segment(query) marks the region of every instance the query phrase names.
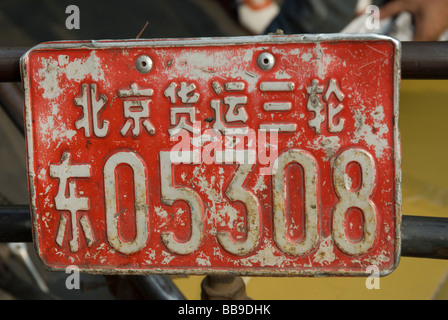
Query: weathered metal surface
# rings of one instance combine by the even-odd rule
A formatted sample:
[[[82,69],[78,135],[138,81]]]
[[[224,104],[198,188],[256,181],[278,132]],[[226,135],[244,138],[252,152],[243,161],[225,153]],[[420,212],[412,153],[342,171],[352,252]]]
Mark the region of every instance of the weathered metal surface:
[[[400,44],[387,37],[332,36],[276,36],[237,38],[178,40],[67,42],[43,44],[31,50],[22,59],[26,106],[26,128],[35,244],[41,258],[48,267],[58,269],[74,264],[87,272],[290,275],[364,275],[371,264],[376,264],[384,275],[390,273],[398,264],[400,248],[401,195],[400,148],[398,130],[398,98],[400,67]]]

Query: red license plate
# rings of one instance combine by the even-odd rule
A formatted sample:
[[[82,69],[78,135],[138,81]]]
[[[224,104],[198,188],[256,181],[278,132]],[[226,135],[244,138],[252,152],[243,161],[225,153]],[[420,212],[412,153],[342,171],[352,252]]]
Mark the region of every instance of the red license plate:
[[[29,177],[35,245],[44,264],[55,270],[75,265],[85,272],[107,273],[284,275],[365,275],[369,266],[376,265],[383,275],[390,273],[398,265],[400,245],[401,197],[400,143],[397,124],[400,65],[400,44],[388,37],[329,35],[325,36],[270,36],[212,39],[56,42],[39,45],[22,57],[23,80],[26,93],[26,127]]]

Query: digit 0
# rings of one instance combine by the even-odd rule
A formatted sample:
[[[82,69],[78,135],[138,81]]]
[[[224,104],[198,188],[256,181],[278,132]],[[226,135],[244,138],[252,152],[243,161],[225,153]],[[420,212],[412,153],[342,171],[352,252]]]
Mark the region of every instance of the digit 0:
[[[147,221],[149,212],[146,188],[147,178],[147,172],[145,163],[137,154],[131,151],[122,151],[114,154],[107,160],[104,166],[104,185],[106,209],[106,216],[107,238],[111,246],[118,251],[125,254],[132,254],[144,248],[148,239],[148,225]],[[116,177],[115,172],[118,165],[125,164],[130,166],[133,172],[135,201],[136,227],[136,236],[134,240],[129,242],[123,241],[119,235],[118,226],[118,219]]]
[[[318,219],[317,214],[318,210],[317,191],[318,169],[316,160],[310,154],[305,151],[296,149],[291,149],[280,155],[273,167],[277,168],[272,177],[274,229],[274,239],[278,247],[287,254],[296,256],[305,254],[310,251],[315,247],[318,240]],[[304,173],[304,178],[305,182],[304,186],[305,230],[305,239],[299,243],[288,240],[286,234],[286,226],[285,203],[288,196],[284,176],[285,170],[291,163],[296,163],[302,166]]]

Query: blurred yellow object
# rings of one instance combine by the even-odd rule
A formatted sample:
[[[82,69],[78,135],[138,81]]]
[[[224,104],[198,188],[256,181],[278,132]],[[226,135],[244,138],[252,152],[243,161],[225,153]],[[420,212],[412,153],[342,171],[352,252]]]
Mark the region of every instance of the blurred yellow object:
[[[403,214],[427,216],[448,217],[448,81],[424,81],[408,80],[402,82],[400,102],[400,116],[399,125],[402,141],[403,203]],[[391,275],[380,279],[380,289],[366,289],[366,278],[291,278],[257,277],[245,278],[248,297],[255,299],[281,300],[314,299],[448,299],[448,283],[446,279],[448,272],[448,260],[439,260],[402,257],[399,266]],[[175,282],[188,299],[200,299],[200,284],[203,277],[195,276],[186,278],[176,278]]]

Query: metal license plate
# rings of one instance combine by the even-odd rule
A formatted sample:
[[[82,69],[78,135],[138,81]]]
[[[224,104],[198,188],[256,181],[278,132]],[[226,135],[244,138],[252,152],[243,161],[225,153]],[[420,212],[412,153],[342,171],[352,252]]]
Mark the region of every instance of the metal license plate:
[[[212,39],[56,42],[39,45],[28,52],[21,60],[26,99],[26,127],[29,177],[35,245],[44,264],[55,271],[74,264],[86,272],[111,273],[286,275],[366,275],[370,266],[376,265],[382,274],[389,274],[398,264],[400,244],[400,148],[397,124],[400,65],[400,44],[390,38],[375,36],[326,35],[322,36],[270,36]]]

